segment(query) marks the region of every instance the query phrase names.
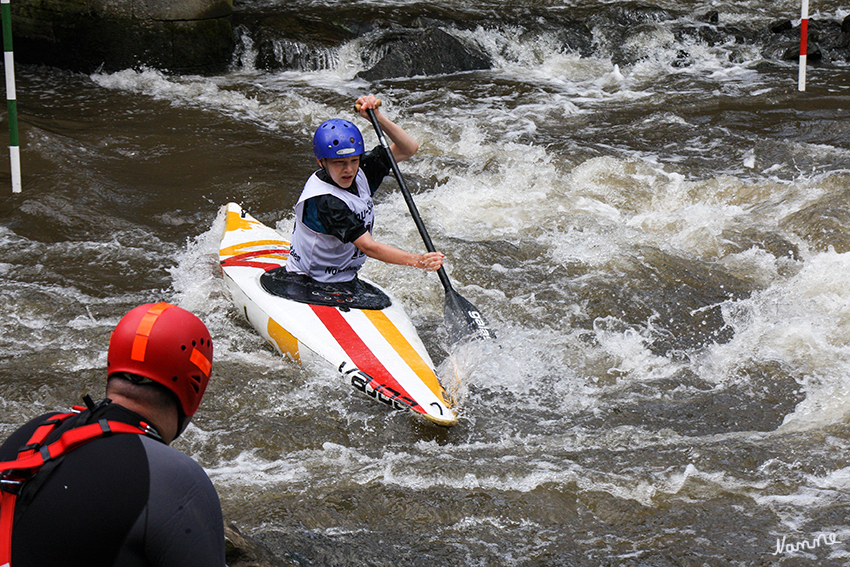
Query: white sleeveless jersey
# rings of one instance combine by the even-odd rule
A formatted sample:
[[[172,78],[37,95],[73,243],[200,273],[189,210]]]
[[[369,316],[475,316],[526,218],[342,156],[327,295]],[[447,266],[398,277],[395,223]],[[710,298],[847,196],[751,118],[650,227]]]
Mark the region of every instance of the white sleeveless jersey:
[[[368,182],[363,171],[359,169],[354,181],[359,195],[354,195],[347,191],[319,179],[315,173],[309,178],[295,207],[295,223],[291,237],[289,258],[286,264],[287,271],[306,275],[320,282],[342,282],[352,280],[365,262],[367,256],[352,243],[344,243],[334,236],[316,232],[303,223],[304,204],[307,199],[321,195],[329,194],[342,200],[364,223],[370,234],[374,223],[374,209]]]

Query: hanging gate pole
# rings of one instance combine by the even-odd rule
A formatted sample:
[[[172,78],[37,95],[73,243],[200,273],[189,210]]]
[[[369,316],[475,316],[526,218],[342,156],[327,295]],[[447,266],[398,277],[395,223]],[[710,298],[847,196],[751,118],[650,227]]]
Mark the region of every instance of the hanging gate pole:
[[[806,76],[807,54],[807,45],[809,10],[809,0],[802,0],[801,13],[801,32],[800,49],[799,62],[798,85],[798,91],[806,91]]]
[[[21,193],[21,180],[20,153],[18,131],[17,108],[15,85],[14,60],[12,42],[11,17],[10,0],[0,0],[0,15],[2,15],[2,32],[4,48],[4,60],[6,83],[7,102],[10,136],[10,154],[12,185],[12,192]]]

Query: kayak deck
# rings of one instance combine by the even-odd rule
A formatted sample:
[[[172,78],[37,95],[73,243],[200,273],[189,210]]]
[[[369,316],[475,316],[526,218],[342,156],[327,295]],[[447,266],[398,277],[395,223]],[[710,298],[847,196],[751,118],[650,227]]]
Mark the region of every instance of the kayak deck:
[[[260,278],[261,285],[270,294],[302,303],[348,308],[379,310],[384,309],[392,305],[391,299],[383,292],[376,287],[356,277],[349,282],[329,283],[318,282],[304,275],[287,272],[284,266],[264,272]]]

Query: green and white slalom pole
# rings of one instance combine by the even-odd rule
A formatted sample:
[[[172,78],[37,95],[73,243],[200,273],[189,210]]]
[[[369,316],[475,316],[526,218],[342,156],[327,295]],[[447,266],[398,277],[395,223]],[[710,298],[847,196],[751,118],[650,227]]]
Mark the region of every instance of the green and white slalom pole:
[[[10,0],[0,0],[0,14],[2,18],[2,32],[4,48],[4,59],[8,114],[10,134],[10,156],[12,183],[12,193],[21,193],[21,179],[20,152],[18,132],[17,107],[15,87],[14,59],[13,55]]]

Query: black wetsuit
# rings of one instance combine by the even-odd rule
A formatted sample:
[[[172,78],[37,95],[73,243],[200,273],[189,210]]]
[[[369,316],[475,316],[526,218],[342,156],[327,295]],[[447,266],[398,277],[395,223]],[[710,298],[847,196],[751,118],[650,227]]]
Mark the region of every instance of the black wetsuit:
[[[223,523],[219,499],[214,487],[201,466],[184,454],[149,436],[121,433],[95,439],[63,455],[54,468],[50,462],[25,484],[18,499],[12,539],[12,567],[80,566],[93,567],[147,567],[151,566],[198,567],[225,566]],[[143,418],[117,404],[109,404],[70,418],[47,438],[48,444],[67,428],[103,419],[137,425]],[[33,420],[12,434],[0,448],[0,461],[15,461],[19,449],[28,442],[36,428],[54,413]]]

